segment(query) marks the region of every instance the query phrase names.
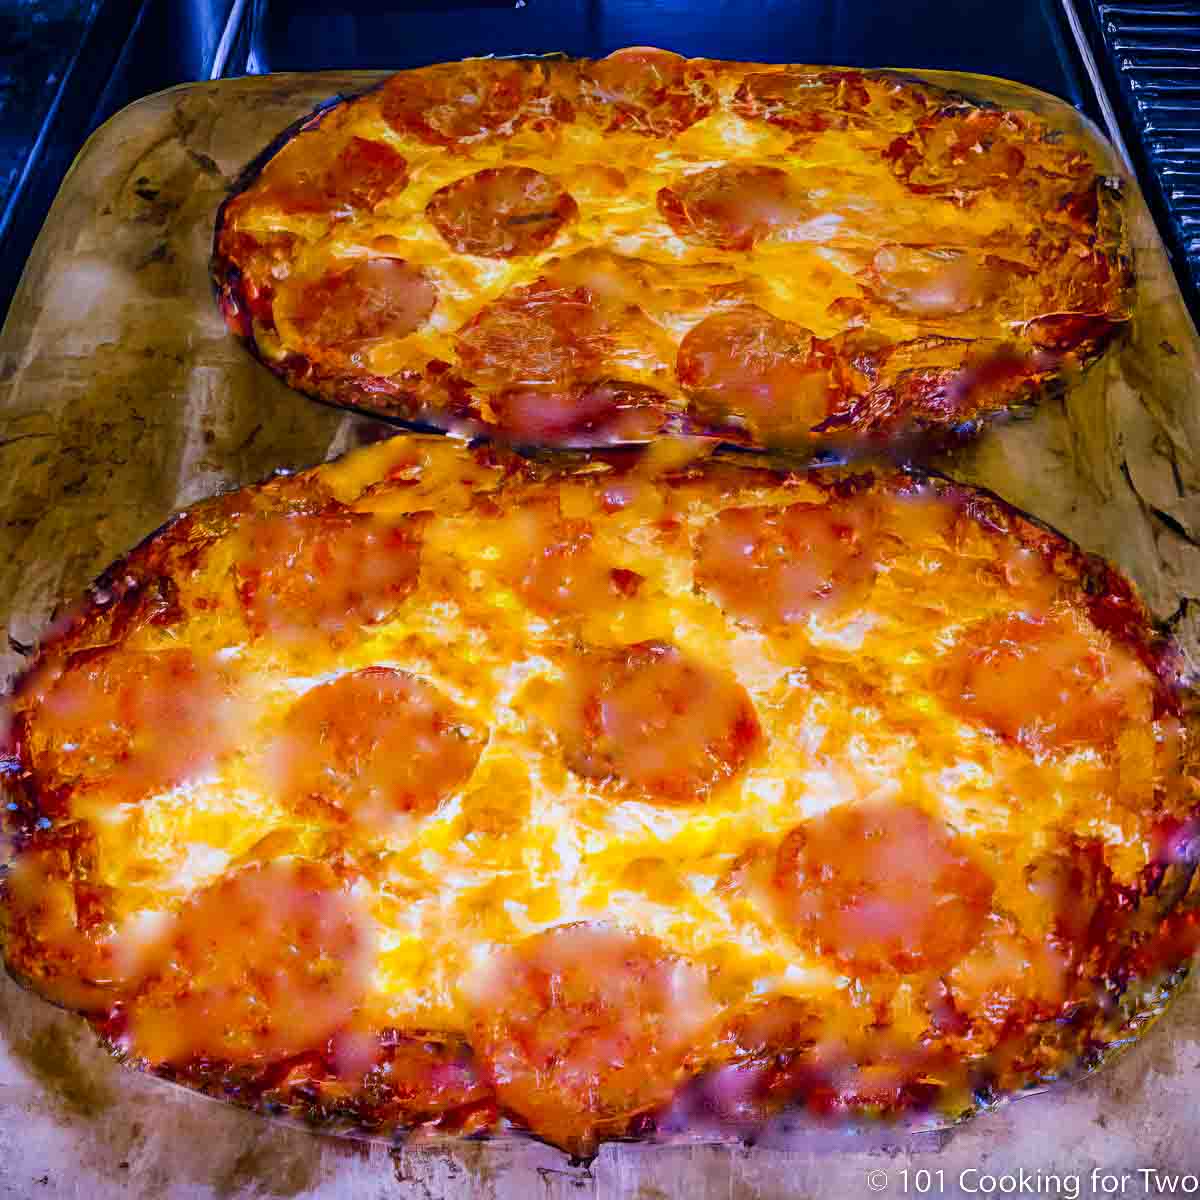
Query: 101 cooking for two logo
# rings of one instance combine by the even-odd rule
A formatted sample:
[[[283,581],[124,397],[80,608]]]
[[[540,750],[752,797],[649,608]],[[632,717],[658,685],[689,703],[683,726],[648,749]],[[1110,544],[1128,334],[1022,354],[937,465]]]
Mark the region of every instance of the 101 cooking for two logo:
[[[1101,1168],[1078,1172],[1056,1172],[1020,1169],[1000,1172],[971,1167],[956,1171],[905,1167],[891,1170],[877,1169],[866,1172],[866,1185],[872,1193],[889,1191],[903,1195],[958,1196],[1054,1197],[1063,1200],[1082,1200],[1093,1197],[1200,1196],[1200,1174],[1163,1171],[1150,1166],[1119,1171]]]

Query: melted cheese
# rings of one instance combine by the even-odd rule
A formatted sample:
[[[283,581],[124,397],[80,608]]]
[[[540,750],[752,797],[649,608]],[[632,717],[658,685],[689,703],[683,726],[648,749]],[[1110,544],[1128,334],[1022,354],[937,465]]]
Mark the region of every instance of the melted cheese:
[[[285,370],[291,353],[339,375],[345,398],[378,407],[356,384],[367,376],[390,380],[402,391],[434,361],[460,368],[472,412],[488,424],[498,420],[488,401],[496,385],[460,355],[459,334],[493,302],[544,277],[571,276],[588,288],[586,302],[612,310],[615,344],[576,381],[582,385],[607,376],[657,389],[673,410],[687,408],[692,396],[674,368],[679,341],[707,316],[749,302],[822,339],[847,337],[865,321],[884,344],[903,345],[934,335],[987,343],[1022,340],[1032,321],[1047,314],[1086,313],[1122,321],[1121,279],[1093,212],[1069,221],[1072,201],[1095,191],[1096,175],[1081,147],[1047,132],[1031,114],[1007,114],[978,132],[979,145],[1011,146],[1022,167],[1011,176],[973,177],[955,139],[940,133],[939,101],[933,90],[874,77],[862,85],[878,98],[910,101],[878,105],[847,124],[833,121],[803,132],[769,123],[733,100],[744,79],[774,68],[699,60],[693,66],[715,97],[686,128],[648,129],[578,104],[587,87],[587,64],[544,63],[529,72],[567,106],[550,119],[525,120],[445,146],[385,119],[388,89],[344,103],[285,146],[227,211],[222,254],[277,295],[253,330],[261,348]],[[428,322],[407,336],[380,335],[354,344],[312,337],[290,314],[330,271],[377,255],[399,259],[425,273],[438,298]],[[357,137],[388,147],[406,162],[407,185],[369,206],[323,213],[286,201],[297,180]],[[926,153],[945,175],[964,175],[961,189],[923,185],[907,158],[893,165],[895,139],[908,139],[918,164]],[[512,204],[537,225],[513,227],[521,249],[505,257],[486,247],[515,245],[498,227]],[[548,198],[536,204],[510,184],[499,199],[491,195],[495,179],[538,179]],[[961,140],[977,133],[953,105],[944,121]],[[454,232],[445,237],[446,197],[462,197]],[[265,272],[262,247],[278,245],[281,234],[292,240]],[[755,436],[796,437],[760,419]],[[441,423],[451,418],[436,400],[426,415]],[[417,72],[396,79],[419,92],[423,75]],[[975,398],[982,409],[1004,406],[1001,396]],[[857,395],[880,383],[859,381],[846,386]],[[480,77],[499,67],[474,63]],[[595,256],[608,256],[600,276]]]
[[[603,472],[546,484],[503,483],[496,471],[470,469],[506,512],[543,512],[547,498],[588,515],[596,559],[637,572],[644,580],[633,596],[594,590],[552,616],[527,605],[500,568],[513,521],[433,503],[422,532],[420,583],[380,620],[333,641],[321,628],[301,647],[256,637],[242,618],[231,574],[207,574],[184,585],[218,601],[191,612],[185,630],[142,627],[128,645],[146,651],[180,642],[225,645],[254,713],[239,749],[199,777],[161,794],[126,802],[97,776],[71,805],[96,831],[99,880],[112,889],[115,922],[122,926],[194,892],[283,833],[287,853],[321,856],[336,846],[354,862],[381,934],[369,1007],[385,1025],[461,1029],[467,1019],[456,985],[482,946],[509,944],[556,924],[599,919],[651,933],[674,951],[713,968],[724,996],[781,990],[813,999],[839,988],[842,973],[726,881],[737,860],[835,806],[902,798],[935,814],[977,847],[1005,907],[1022,902],[1022,870],[1054,837],[1072,833],[1106,842],[1117,879],[1132,884],[1149,858],[1143,813],[1152,800],[1159,736],[1152,721],[1126,727],[1118,756],[1083,747],[1039,757],[959,714],[935,683],[947,650],[966,629],[1022,606],[1022,593],[996,587],[997,538],[974,525],[904,544],[911,500],[884,503],[870,551],[876,576],[868,599],[857,589],[850,609],[818,606],[798,624],[761,628],[735,623],[695,580],[694,549],[721,509],[827,503],[822,491],[798,478],[778,485],[749,479],[732,492],[640,480],[642,502],[606,511]],[[762,729],[762,744],[700,803],[663,805],[569,770],[558,731],[565,675],[576,640],[598,647],[664,640],[744,688]],[[432,811],[393,829],[368,821],[335,822],[276,794],[260,749],[287,726],[299,695],[372,665],[399,669],[432,686],[487,735],[473,771]],[[378,513],[404,503],[424,474],[453,474],[462,452],[440,444],[400,439],[329,468],[321,478],[344,503]],[[414,443],[431,467],[410,469],[404,483],[364,485],[413,455]],[[1149,674],[1128,664],[1126,686],[1148,703]],[[668,535],[656,514],[666,508],[679,524]],[[1105,641],[1095,630],[1087,636],[1101,654]]]

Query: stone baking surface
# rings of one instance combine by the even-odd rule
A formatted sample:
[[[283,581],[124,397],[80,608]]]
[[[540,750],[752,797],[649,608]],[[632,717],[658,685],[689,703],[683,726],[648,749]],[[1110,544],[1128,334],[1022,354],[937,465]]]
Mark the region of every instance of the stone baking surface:
[[[312,403],[286,389],[227,335],[212,300],[207,270],[213,215],[228,185],[269,139],[320,100],[368,85],[378,75],[340,74],[260,77],[186,86],[139,102],[102,127],[87,144],[66,180],[30,260],[0,340],[0,620],[10,639],[0,653],[0,681],[16,671],[53,610],[174,511],[213,491],[254,481],[278,467],[302,467],[383,435],[384,426]],[[918,1168],[933,1172],[928,1195],[979,1195],[983,1176],[1027,1174],[1027,1194],[1071,1195],[1069,1180],[1087,1197],[1093,1169],[1127,1179],[1121,1195],[1155,1194],[1140,1168],[1200,1172],[1200,997],[1191,983],[1143,1039],[1093,1077],[1073,1087],[1016,1101],[955,1129],[923,1134],[804,1132],[786,1147],[725,1145],[608,1145],[587,1169],[551,1149],[522,1140],[391,1146],[318,1135],[252,1115],[121,1068],[99,1049],[81,1019],[57,1011],[7,979],[0,980],[0,1194],[22,1197],[353,1197],[357,1200],[566,1200],[749,1200],[916,1195]],[[991,488],[1114,561],[1135,579],[1157,617],[1172,618],[1193,662],[1200,663],[1200,354],[1155,230],[1134,185],[1126,184],[1139,293],[1132,335],[1060,399],[1047,400],[1032,419],[1010,421],[940,464],[953,475]],[[1052,124],[1078,128],[1081,118],[1060,102],[994,80],[930,73],[930,79],[975,95],[1044,110]]]

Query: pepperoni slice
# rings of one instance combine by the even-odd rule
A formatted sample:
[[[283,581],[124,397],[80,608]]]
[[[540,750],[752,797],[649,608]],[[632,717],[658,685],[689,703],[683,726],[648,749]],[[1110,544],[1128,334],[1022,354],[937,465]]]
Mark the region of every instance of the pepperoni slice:
[[[193,896],[172,920],[168,931],[147,956],[141,985],[129,1006],[129,1051],[150,1062],[182,1065],[201,1057],[234,1063],[280,1058],[318,1047],[352,1018],[364,995],[375,949],[363,913],[327,865],[279,859],[226,876]]]
[[[903,972],[945,968],[964,955],[980,937],[990,906],[994,881],[970,858],[964,845],[948,828],[916,807],[905,805],[842,805],[794,828],[779,846],[774,883],[780,914],[801,938],[814,944],[819,951],[863,972],[891,968]]]
[[[814,208],[786,171],[767,165],[732,163],[707,169],[684,177],[676,183],[659,191],[657,198],[659,211],[679,236],[729,250],[749,250],[757,242],[770,237],[783,236],[809,221],[814,215]]]
[[[829,129],[843,129],[860,124],[856,119],[867,111],[871,98],[862,76],[856,72],[818,72],[782,71],[748,75],[738,87],[733,103],[734,112],[747,119],[759,119],[793,132],[815,135]]]
[[[389,145],[354,135],[331,161],[315,160],[285,153],[266,168],[258,185],[250,193],[259,209],[265,207],[287,214],[305,215],[346,216],[350,208],[370,210],[387,197],[399,194],[408,184],[408,161]],[[241,197],[232,204],[240,205]]]
[[[676,369],[680,384],[691,393],[692,408],[706,419],[736,418],[764,436],[772,435],[782,438],[803,436],[828,416],[842,392],[840,366],[831,351],[804,328],[778,318],[755,306],[745,306],[706,318],[687,333],[678,350]]]
[[[150,652],[107,648],[75,654],[59,677],[37,699],[27,735],[37,769],[64,782],[86,777],[117,792],[127,801],[135,801],[195,778],[234,746],[239,706],[217,661],[184,648]]]
[[[1077,617],[1065,614],[1042,616],[1015,614],[987,620],[969,629],[947,656],[937,682],[952,710],[1008,740],[1022,744],[1034,752],[1068,751],[1084,747],[1111,748],[1125,725],[1151,719],[1153,680],[1146,668],[1125,648],[1104,639]]]
[[[436,288],[421,270],[396,258],[366,258],[344,267],[338,267],[289,295],[285,314],[305,339],[321,348],[353,352],[379,340],[404,338],[423,326],[437,302]]]
[[[381,110],[384,120],[399,133],[413,135],[431,145],[449,145],[509,132],[516,124],[531,82],[529,69],[522,64],[501,60],[460,63],[401,73],[387,82],[381,93]]]
[[[1010,920],[993,929],[974,951],[946,976],[956,1005],[976,1023],[1002,1026],[1018,1014],[1026,1019],[1056,1019],[1073,1000],[1094,997],[1098,979],[1128,977],[1131,961],[1129,939],[1138,908],[1133,889],[1118,884],[1105,860],[1105,845],[1098,840],[1067,837],[1025,865],[1022,874],[1035,903],[1020,926]]]
[[[699,662],[669,643],[653,641],[584,655],[575,665],[569,680],[567,702],[560,717],[559,733],[569,767],[582,776],[613,782],[660,803],[689,803],[701,800],[718,784],[740,772],[760,744],[761,734],[754,707],[746,691],[732,675]]]
[[[363,514],[350,513],[292,514],[257,519],[244,534],[235,567],[236,588],[248,622],[256,634],[303,641],[314,633],[327,636],[386,620],[416,587],[420,568],[421,518],[391,524]]]
[[[755,242],[770,238],[784,238],[814,217],[812,205],[785,170],[748,163],[727,163],[721,167],[710,167],[660,190],[658,196],[659,211],[678,236],[727,250],[751,250]]]
[[[928,104],[925,94],[910,83],[901,84],[886,78],[868,77],[857,71],[822,71],[783,70],[748,75],[739,86],[733,101],[734,112],[746,119],[763,121],[797,134],[814,136],[827,130],[868,129],[875,125],[885,129],[911,125],[914,119],[926,113]]]
[[[582,74],[581,85],[584,106],[606,124],[607,130],[624,130],[654,137],[669,137],[682,132],[711,113],[716,105],[716,95],[702,68],[671,52],[650,48],[627,48],[589,65]]]
[[[314,802],[331,807],[360,825],[386,830],[402,815],[427,815],[467,780],[477,764],[486,738],[474,728],[468,715],[432,685],[409,673],[377,666],[354,672],[310,690],[287,714],[284,731],[268,753],[278,789],[286,802],[302,810]]]
[[[597,554],[593,545],[593,527],[590,521],[562,517],[555,502],[527,505],[505,519],[503,531],[498,533],[496,539],[501,548],[503,573],[515,589],[534,610],[546,616],[560,616],[588,611],[600,604],[611,603],[615,596],[610,586],[610,568]]]
[[[944,196],[966,204],[981,190],[998,192],[1020,175],[1025,163],[1025,153],[1019,144],[1025,137],[1013,114],[991,110],[969,109],[964,111],[944,110],[920,122],[912,134],[896,139],[885,152],[895,174],[914,192]]]
[[[534,611],[549,617],[582,615],[601,607],[609,609],[621,598],[635,595],[643,577],[634,572],[612,566],[594,550],[592,523],[583,519],[563,517],[555,501],[528,503],[504,518],[493,537],[501,555],[501,574]]]
[[[448,245],[459,253],[502,258],[534,254],[549,247],[565,225],[576,217],[578,205],[556,180],[528,167],[509,166],[486,169],[458,180],[434,193],[426,208],[426,214]]]
[[[514,288],[481,310],[458,334],[459,358],[464,370],[475,382],[500,388],[554,386],[594,376],[613,343],[602,315],[590,292],[583,288],[559,288],[542,279],[530,285]]]
[[[920,317],[941,317],[962,314],[994,303],[1023,267],[991,255],[983,256],[962,249],[943,249],[887,243],[878,250],[866,275],[871,290],[897,311]]]
[[[385,143],[353,135],[327,172],[325,184],[327,192],[338,201],[344,201],[359,209],[372,210],[385,199],[394,197],[404,190],[408,182],[408,161],[397,151]]]
[[[502,1103],[542,1136],[578,1155],[592,1151],[600,1137],[621,1134],[634,1117],[669,1100],[685,1076],[685,1061],[713,1011],[702,972],[673,957],[657,939],[593,923],[552,928],[496,955],[484,984],[479,988],[474,1046],[485,1062]]]
[[[955,1032],[982,1032],[988,1025],[1001,1028],[1018,1020],[1056,1019],[1067,996],[1067,960],[1050,941],[1020,932],[1013,921],[987,931],[981,941],[945,977],[948,993],[933,1010],[939,1024]]]
[[[617,380],[601,380],[566,390],[547,388],[510,388],[490,401],[499,429],[514,439],[569,444],[574,438],[589,446],[645,441],[660,431],[666,422],[669,406],[668,398],[655,389],[644,385]]]
[[[761,629],[804,623],[813,614],[848,612],[865,600],[875,581],[875,563],[868,515],[841,506],[799,503],[784,508],[746,507],[725,509],[709,522],[696,541],[695,583],[736,619]]]

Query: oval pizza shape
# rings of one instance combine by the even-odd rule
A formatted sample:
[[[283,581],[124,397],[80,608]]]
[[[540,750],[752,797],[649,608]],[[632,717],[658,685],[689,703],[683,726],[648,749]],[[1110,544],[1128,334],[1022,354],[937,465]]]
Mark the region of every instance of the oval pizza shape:
[[[1001,1094],[1068,1072],[1146,1021],[1195,945],[1189,883],[1200,834],[1192,780],[1199,731],[1186,660],[1117,571],[985,492],[896,467],[796,469],[744,451],[697,455],[691,443],[551,456],[431,436],[388,438],[338,461],[195,504],[111,568],[47,636],[11,694],[0,736],[0,778],[11,863],[0,881],[0,925],[8,970],[40,995],[78,1011],[135,1067],[267,1111],[350,1120],[386,1136],[417,1127],[484,1135],[515,1126],[584,1156],[606,1139],[723,1129],[754,1137],[774,1118],[963,1111],[982,1070]]]
[[[223,319],[267,367],[300,392],[406,425],[535,445],[583,448],[643,442],[662,428],[707,440],[839,455],[964,440],[989,419],[1025,405],[1099,356],[1131,319],[1131,261],[1110,156],[1065,109],[1060,117],[971,102],[923,81],[882,71],[727,63],[634,46],[599,61],[478,59],[405,71],[298,124],[221,206],[211,265]],[[1016,383],[971,380],[969,405],[944,394],[957,387],[942,351],[946,337],[961,342],[963,362],[984,359],[999,345],[1022,367]],[[697,393],[686,373],[697,343],[718,356],[728,342],[743,390],[725,405]],[[768,312],[786,329],[819,334],[819,361],[780,366],[772,327],[732,329],[752,309]],[[608,384],[657,392],[651,407],[621,401],[600,411]],[[911,380],[880,379],[875,360],[891,351],[911,359]],[[769,418],[789,414],[783,431]]]
[[[450,248],[460,253],[500,258],[530,255],[549,247],[566,224],[574,218],[579,207],[558,181],[531,168],[512,166],[486,169],[448,185],[436,192],[426,207],[426,214]]]

